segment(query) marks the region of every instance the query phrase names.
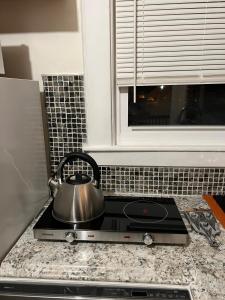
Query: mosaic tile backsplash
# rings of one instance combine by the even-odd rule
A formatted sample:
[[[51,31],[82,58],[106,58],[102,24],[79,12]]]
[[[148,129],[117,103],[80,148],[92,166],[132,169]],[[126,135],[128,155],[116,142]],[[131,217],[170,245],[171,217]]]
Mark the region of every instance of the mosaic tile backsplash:
[[[120,193],[134,193],[164,195],[186,195],[209,194],[225,194],[225,168],[217,168],[157,167],[137,167],[129,166],[125,167],[111,166],[100,166],[101,176],[101,187],[104,191]],[[63,158],[66,153],[74,151],[82,150],[82,146],[86,139],[86,124],[83,75],[73,75],[71,76],[43,76],[43,81],[46,104],[46,111],[48,119],[51,170],[54,173],[60,160]],[[68,166],[65,170],[66,175],[72,174],[74,170],[78,171],[91,172],[88,166],[84,163],[79,161],[72,166]]]

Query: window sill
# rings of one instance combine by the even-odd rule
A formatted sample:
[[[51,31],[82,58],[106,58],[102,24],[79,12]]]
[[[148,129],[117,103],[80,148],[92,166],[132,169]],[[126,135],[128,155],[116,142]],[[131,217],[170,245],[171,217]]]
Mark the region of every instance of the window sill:
[[[225,167],[225,146],[195,146],[157,147],[152,147],[106,146],[93,146],[85,145],[83,148],[84,151],[89,153],[96,160],[99,165],[142,166],[165,166],[210,167]]]

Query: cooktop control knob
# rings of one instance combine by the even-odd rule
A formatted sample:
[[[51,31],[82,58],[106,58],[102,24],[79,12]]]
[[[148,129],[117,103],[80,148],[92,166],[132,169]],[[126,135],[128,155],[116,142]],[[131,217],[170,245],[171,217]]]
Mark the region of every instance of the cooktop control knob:
[[[150,245],[153,243],[153,240],[150,234],[149,233],[145,233],[143,237],[143,240],[144,244],[149,246]]]
[[[65,238],[67,242],[71,243],[75,241],[76,239],[76,234],[72,232],[68,232],[65,234]]]

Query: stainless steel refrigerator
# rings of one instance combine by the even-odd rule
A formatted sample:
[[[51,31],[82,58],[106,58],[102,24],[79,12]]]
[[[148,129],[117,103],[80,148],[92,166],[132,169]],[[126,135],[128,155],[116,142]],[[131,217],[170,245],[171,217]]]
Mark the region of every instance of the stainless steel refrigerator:
[[[41,209],[48,198],[46,158],[41,107],[40,94],[38,83],[34,81],[3,78],[0,78],[0,262],[17,240],[34,217]]]

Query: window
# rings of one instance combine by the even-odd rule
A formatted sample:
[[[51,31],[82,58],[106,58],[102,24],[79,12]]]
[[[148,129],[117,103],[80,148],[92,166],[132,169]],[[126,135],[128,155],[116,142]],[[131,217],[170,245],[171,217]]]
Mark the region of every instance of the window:
[[[136,102],[133,101],[134,96],[133,87],[128,87],[128,126],[208,126],[225,126],[225,84],[209,84],[207,85],[174,85],[146,86],[138,86],[136,89]]]
[[[225,161],[224,155],[225,141],[224,120],[219,111],[212,111],[209,117],[210,104],[210,88],[214,85],[217,89],[213,96],[221,98],[214,100],[213,108],[224,107],[223,92],[223,84],[225,77],[225,1],[191,0],[187,3],[180,0],[133,0],[97,1],[83,0],[83,36],[85,83],[88,138],[86,149],[102,164],[153,165],[187,165],[187,155],[191,158],[188,165],[218,165]],[[159,103],[164,98],[165,104],[161,108],[153,109],[155,97]],[[199,105],[203,113],[201,118],[196,114]],[[195,100],[199,104],[194,106],[191,94],[196,95]],[[177,92],[183,94],[183,98],[175,96]],[[147,106],[152,108],[146,111]]]
[[[225,14],[225,2],[212,0],[192,0],[187,2],[179,0],[172,1],[168,0],[115,0],[115,38],[116,84],[118,91],[119,105],[121,109],[118,121],[121,125],[118,135],[118,142],[122,145],[128,144],[153,145],[153,141],[157,141],[158,145],[164,146],[169,145],[166,136],[163,143],[162,129],[170,138],[170,145],[186,145],[199,142],[199,137],[194,135],[192,130],[188,132],[187,127],[198,126],[194,129],[199,132],[206,130],[206,126],[225,126],[225,121],[222,112],[224,112],[224,85],[214,84],[212,83],[223,83],[225,79],[225,24],[223,18]],[[173,131],[177,130],[177,134],[168,133],[168,126],[174,126]],[[160,131],[161,141],[155,139],[157,127]],[[207,148],[207,139],[201,143]],[[141,125],[146,127],[141,129]],[[210,134],[206,134],[210,139]]]

